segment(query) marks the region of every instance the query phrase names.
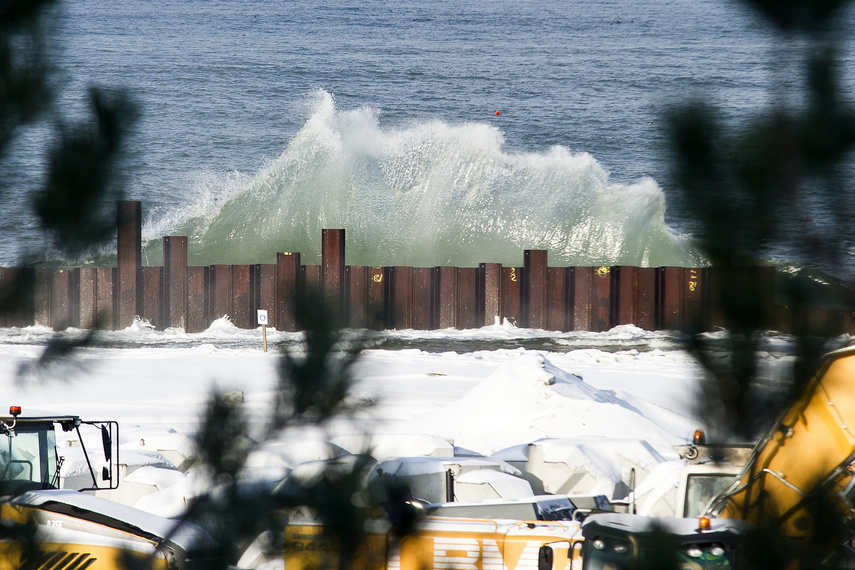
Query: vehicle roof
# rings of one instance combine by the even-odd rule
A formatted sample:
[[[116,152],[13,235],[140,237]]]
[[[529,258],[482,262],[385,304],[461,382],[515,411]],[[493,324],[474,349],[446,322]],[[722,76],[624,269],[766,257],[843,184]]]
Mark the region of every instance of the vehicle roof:
[[[527,497],[506,499],[492,499],[477,501],[433,503],[424,506],[430,516],[530,520],[572,520],[574,512],[578,509],[609,509],[608,499],[603,495],[539,495]]]
[[[709,463],[744,465],[748,459],[756,443],[713,443],[711,444],[692,444],[673,446],[673,449],[678,452],[681,458],[691,464]]]
[[[582,526],[582,534],[587,538],[599,535],[612,536],[616,537],[634,534],[652,533],[658,530],[679,536],[687,541],[697,541],[701,537],[712,540],[725,535],[741,534],[752,528],[750,524],[744,521],[736,519],[714,518],[710,519],[711,526],[709,530],[700,530],[698,519],[694,518],[661,518],[621,513],[593,513],[587,517]]]
[[[79,416],[69,415],[51,415],[47,414],[43,415],[22,415],[15,417],[8,415],[0,415],[0,421],[10,424],[14,421],[21,423],[54,422],[67,422],[78,423],[80,420]]]
[[[707,463],[691,464],[686,466],[684,472],[689,475],[736,475],[740,473],[743,468],[743,466],[730,463],[720,463],[711,462]]]
[[[30,408],[22,408],[22,413],[16,417],[18,422],[37,422],[41,421],[62,422],[70,421],[79,423],[80,417],[76,415],[66,414],[58,414],[45,410]],[[5,412],[0,414],[0,421],[10,423],[16,419],[9,412],[7,407]]]
[[[509,499],[495,499],[482,501],[437,503],[426,505],[427,513],[432,516],[445,517],[465,517],[498,519],[537,520],[543,517],[543,513],[556,513],[560,511],[567,511],[569,515],[563,518],[572,519],[572,513],[577,508],[567,496],[534,496],[530,497]]]

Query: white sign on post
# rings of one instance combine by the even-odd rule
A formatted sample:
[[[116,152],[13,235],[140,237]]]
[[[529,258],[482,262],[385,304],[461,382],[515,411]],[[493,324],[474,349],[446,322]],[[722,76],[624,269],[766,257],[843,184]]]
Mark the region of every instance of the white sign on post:
[[[266,328],[268,321],[268,314],[267,310],[258,309],[257,312],[257,316],[258,324],[262,326],[263,342],[263,347],[265,354],[267,351]]]

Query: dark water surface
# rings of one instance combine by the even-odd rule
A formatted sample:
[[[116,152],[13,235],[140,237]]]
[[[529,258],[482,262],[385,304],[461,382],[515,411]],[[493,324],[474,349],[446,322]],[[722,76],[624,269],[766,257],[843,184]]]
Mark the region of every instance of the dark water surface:
[[[549,248],[551,264],[627,263],[641,265],[694,264],[702,261],[682,234],[692,227],[678,209],[668,181],[668,159],[661,117],[668,105],[699,95],[715,100],[726,118],[736,120],[764,106],[770,98],[770,55],[798,51],[798,46],[782,45],[756,15],[735,2],[721,0],[461,1],[296,1],[277,3],[254,0],[61,2],[53,16],[53,36],[59,49],[61,111],[70,119],[81,118],[89,85],[129,89],[143,113],[130,144],[127,174],[129,198],[143,200],[147,263],[158,264],[160,235],[191,235],[191,263],[269,262],[276,251],[302,251],[308,263],[317,261],[321,227],[345,227],[348,232],[348,264],[472,265],[490,260],[519,265],[523,249]],[[40,176],[39,160],[50,134],[45,128],[32,130],[21,139],[9,173],[17,192],[4,198],[0,223],[0,264],[9,264],[38,241],[26,196]]]

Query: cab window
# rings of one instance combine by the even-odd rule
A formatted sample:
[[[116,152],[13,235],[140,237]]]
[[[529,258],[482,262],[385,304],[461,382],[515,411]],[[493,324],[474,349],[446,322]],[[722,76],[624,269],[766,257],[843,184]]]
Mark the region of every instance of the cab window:
[[[55,446],[55,436],[52,425],[48,428],[30,429],[24,426],[19,426],[14,436],[0,435],[0,481],[30,481],[44,484],[45,487],[56,484],[55,478],[57,469]]]
[[[707,475],[690,475],[687,480],[686,494],[686,498],[683,516],[689,518],[695,518],[704,514],[704,510],[710,500],[729,484],[735,477],[731,474],[711,474]]]

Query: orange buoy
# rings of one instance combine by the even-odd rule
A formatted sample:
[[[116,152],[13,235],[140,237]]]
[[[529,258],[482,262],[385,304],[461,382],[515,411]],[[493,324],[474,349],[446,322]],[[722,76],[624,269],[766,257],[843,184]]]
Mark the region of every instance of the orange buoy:
[[[497,110],[496,112],[495,110],[495,115],[498,116],[501,114],[499,110]]]

